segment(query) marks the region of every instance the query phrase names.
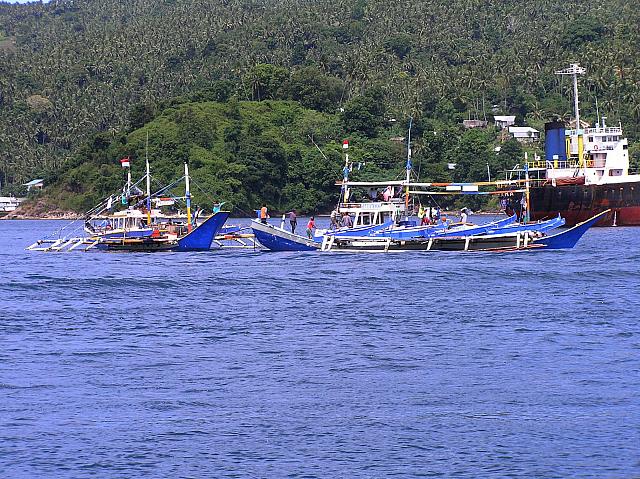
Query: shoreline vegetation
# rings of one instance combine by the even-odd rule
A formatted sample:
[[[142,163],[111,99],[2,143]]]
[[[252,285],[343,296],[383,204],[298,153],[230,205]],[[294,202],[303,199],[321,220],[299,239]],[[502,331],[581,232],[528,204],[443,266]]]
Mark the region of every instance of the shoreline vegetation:
[[[18,209],[4,216],[0,217],[0,221],[5,220],[76,220],[81,219],[84,215],[71,211],[62,211],[58,210],[46,213],[36,214],[19,211]],[[472,216],[495,216],[504,213],[498,210],[480,210],[472,212]],[[455,217],[460,215],[460,210],[442,210],[441,215]],[[279,214],[275,213],[269,218],[271,222],[280,220],[285,212]],[[314,214],[312,215],[317,218],[330,218],[330,212]],[[246,219],[253,218],[253,216],[243,215],[245,216],[231,216],[230,219]],[[299,216],[304,219],[307,215]]]
[[[134,12],[115,0],[88,0],[84,2],[34,2],[22,5],[0,4],[0,159],[0,182],[6,195],[34,178],[43,178],[50,211],[84,211],[122,185],[118,159],[130,156],[134,175],[142,172],[147,133],[152,172],[163,185],[179,177],[183,162],[188,161],[193,175],[210,197],[194,190],[195,202],[203,206],[223,201],[237,214],[252,210],[264,202],[274,211],[295,209],[306,215],[329,209],[336,203],[335,179],[342,177],[342,140],[349,139],[353,180],[373,181],[403,177],[408,121],[413,118],[411,137],[413,168],[421,182],[481,182],[541,152],[542,143],[519,144],[495,125],[494,116],[512,116],[516,126],[529,126],[543,132],[545,123],[555,115],[570,120],[572,83],[553,74],[571,59],[587,69],[579,105],[583,119],[595,124],[598,113],[625,126],[632,169],[640,162],[640,71],[636,66],[640,13],[632,2],[617,0],[603,3],[539,0],[499,3],[479,13],[474,2],[333,2],[265,2],[258,8],[245,8],[236,2],[165,1],[140,0]],[[478,210],[495,206],[477,201],[442,200],[442,208]]]

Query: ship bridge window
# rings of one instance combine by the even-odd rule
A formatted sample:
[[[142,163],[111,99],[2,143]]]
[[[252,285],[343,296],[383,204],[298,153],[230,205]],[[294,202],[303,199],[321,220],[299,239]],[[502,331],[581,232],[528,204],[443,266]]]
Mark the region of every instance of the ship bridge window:
[[[588,138],[588,142],[593,142],[593,136],[589,136]]]
[[[628,145],[626,143],[624,146],[623,144],[623,149],[626,150],[628,149]]]
[[[610,169],[609,172],[609,176],[622,176],[623,172],[623,170],[621,169]]]

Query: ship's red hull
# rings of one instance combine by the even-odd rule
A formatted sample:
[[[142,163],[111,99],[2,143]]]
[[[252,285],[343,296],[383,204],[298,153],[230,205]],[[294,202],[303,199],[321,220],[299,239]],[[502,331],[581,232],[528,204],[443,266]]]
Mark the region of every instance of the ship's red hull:
[[[531,188],[530,192],[531,214],[531,219],[536,220],[554,217],[560,214],[566,221],[566,226],[572,226],[585,220],[607,209],[611,209],[611,212],[598,222],[596,226],[640,226],[640,182],[620,183],[602,185],[572,185],[556,186],[548,185]]]

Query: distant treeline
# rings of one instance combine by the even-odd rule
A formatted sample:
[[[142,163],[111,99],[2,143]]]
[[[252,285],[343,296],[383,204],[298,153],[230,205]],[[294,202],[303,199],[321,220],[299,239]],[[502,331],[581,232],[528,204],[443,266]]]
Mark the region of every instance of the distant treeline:
[[[640,49],[640,13],[633,2],[622,0],[596,2],[537,0],[467,0],[408,2],[267,0],[262,2],[239,0],[206,2],[199,0],[61,0],[23,5],[0,4],[0,183],[16,185],[38,176],[51,178],[75,168],[98,138],[110,145],[136,136],[133,132],[151,120],[160,123],[177,100],[179,112],[203,109],[188,103],[217,102],[222,112],[235,102],[242,114],[259,108],[244,102],[295,101],[283,109],[323,119],[327,144],[336,145],[344,134],[362,137],[374,157],[394,153],[379,164],[395,165],[401,156],[388,138],[403,133],[390,123],[405,124],[409,115],[416,119],[416,150],[421,150],[433,176],[449,176],[443,159],[457,153],[471,154],[473,158],[453,158],[454,162],[484,172],[490,159],[482,150],[466,150],[484,143],[483,133],[470,133],[458,149],[461,119],[491,117],[492,113],[515,114],[519,122],[539,126],[554,114],[567,118],[571,113],[570,83],[552,72],[578,60],[589,72],[582,80],[582,118],[595,119],[595,101],[612,124],[620,120],[631,138],[637,137],[640,114],[640,73],[637,67],[637,53]],[[273,192],[254,188],[257,177],[227,170],[250,162],[248,142],[266,142],[266,135],[244,127],[241,140],[217,137],[209,147],[200,140],[174,146],[173,153],[155,154],[157,159],[178,155],[192,157],[193,144],[215,153],[216,161],[225,163],[225,174],[241,183],[232,185],[234,203],[247,205],[260,197],[285,205],[299,194],[285,193],[283,188],[317,191],[294,179],[289,170],[316,149],[305,134],[297,138],[298,153],[260,144],[258,150],[278,157],[288,174],[273,186],[282,191],[278,200]],[[283,146],[293,144],[286,135],[269,139]],[[233,116],[220,120],[233,126]],[[307,204],[327,199],[310,197]],[[277,128],[263,125],[262,132]],[[463,167],[452,174],[466,174]]]

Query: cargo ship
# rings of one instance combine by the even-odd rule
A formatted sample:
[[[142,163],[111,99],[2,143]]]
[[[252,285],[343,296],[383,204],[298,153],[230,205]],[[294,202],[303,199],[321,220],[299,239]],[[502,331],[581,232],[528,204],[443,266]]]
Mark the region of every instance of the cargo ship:
[[[531,220],[539,220],[561,215],[566,221],[566,226],[572,226],[608,209],[612,210],[598,222],[598,226],[640,226],[640,175],[629,172],[628,140],[623,136],[622,126],[607,126],[605,116],[599,118],[593,128],[581,122],[578,97],[578,76],[586,71],[577,64],[572,65],[556,74],[573,76],[575,120],[569,129],[563,121],[554,121],[545,124],[545,157],[525,162],[522,167],[517,167],[509,172],[509,179],[516,178],[526,183],[527,192],[518,197],[504,198],[506,209],[527,216]]]

